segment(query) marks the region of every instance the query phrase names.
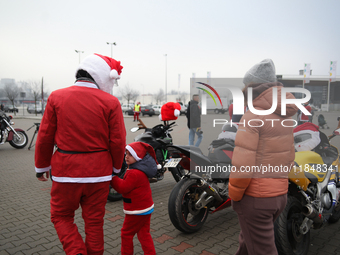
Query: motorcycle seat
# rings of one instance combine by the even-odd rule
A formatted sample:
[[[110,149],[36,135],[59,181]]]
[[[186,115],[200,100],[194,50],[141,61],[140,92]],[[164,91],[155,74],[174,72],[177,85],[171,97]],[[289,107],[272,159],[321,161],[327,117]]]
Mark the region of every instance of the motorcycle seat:
[[[191,145],[180,145],[182,146],[177,146],[182,148],[188,150],[191,152],[195,152],[201,154],[203,154],[199,147],[198,147]]]
[[[318,178],[314,175],[308,172],[305,172],[305,176],[312,182],[310,183],[316,184],[314,183],[318,183]]]

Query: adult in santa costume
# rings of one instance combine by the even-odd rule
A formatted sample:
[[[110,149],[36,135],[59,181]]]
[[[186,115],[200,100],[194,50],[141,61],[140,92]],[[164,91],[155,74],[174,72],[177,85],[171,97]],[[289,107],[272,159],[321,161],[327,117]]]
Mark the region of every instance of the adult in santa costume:
[[[134,121],[138,121],[139,119],[139,115],[141,111],[141,109],[140,102],[137,102],[134,107]]]
[[[189,102],[187,111],[186,115],[188,120],[187,125],[189,129],[189,145],[194,145],[195,135],[196,133],[197,137],[197,140],[195,144],[196,147],[200,147],[199,146],[203,138],[203,133],[201,129],[201,109],[199,105],[199,95],[195,94],[194,93],[192,100]]]
[[[155,177],[158,168],[162,167],[157,162],[155,153],[152,147],[146,143],[138,142],[134,142],[126,146],[126,153],[125,160],[128,165],[128,167],[123,180],[116,176],[113,177],[111,183],[115,190],[123,195],[125,219],[121,231],[121,255],[133,255],[133,238],[136,233],[142,247],[144,254],[151,255],[156,254],[153,241],[150,232],[150,224],[151,214],[154,210],[154,204],[152,198],[152,194],[149,182],[149,178]]]
[[[299,118],[298,124],[300,125],[304,123],[309,122],[310,119],[308,115],[306,115],[302,112],[301,111]],[[308,102],[304,104],[304,106],[309,113],[313,112],[312,111],[312,109],[310,105],[309,106],[309,102]]]
[[[118,173],[123,163],[126,132],[120,104],[117,98],[109,94],[115,82],[120,76],[122,67],[119,61],[98,54],[94,54],[85,58],[78,68],[76,74],[77,80],[73,86],[52,92],[48,99],[45,111],[41,122],[35,150],[35,170],[40,181],[47,181],[51,169],[52,186],[51,193],[51,218],[66,254],[103,254],[104,250],[103,225],[103,220],[109,187],[113,172]],[[82,208],[82,216],[84,220],[86,237],[85,244],[77,228],[74,222],[74,215],[80,204]],[[53,154],[54,145],[58,147],[57,151]]]

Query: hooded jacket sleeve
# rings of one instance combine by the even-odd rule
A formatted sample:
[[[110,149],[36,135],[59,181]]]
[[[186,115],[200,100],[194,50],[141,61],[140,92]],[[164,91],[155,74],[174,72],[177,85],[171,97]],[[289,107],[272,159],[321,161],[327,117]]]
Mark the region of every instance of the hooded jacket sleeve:
[[[115,107],[112,111],[110,115],[109,122],[110,127],[109,144],[113,165],[113,170],[115,173],[119,173],[122,165],[123,163],[125,150],[126,140],[126,132],[123,115],[121,110],[119,105],[119,107]]]
[[[128,170],[128,171],[125,175],[124,179],[120,179],[117,175],[112,178],[111,185],[116,191],[122,194],[125,194],[130,192],[134,189],[135,189],[139,181],[138,173],[137,171],[139,170]]]
[[[232,165],[236,167],[236,172],[232,172],[230,175],[229,190],[229,195],[232,200],[237,201],[241,200],[245,192],[251,181],[253,175],[251,171],[247,171],[247,169],[251,169],[251,167],[256,165],[256,157],[259,140],[259,132],[258,128],[248,126],[244,127],[240,125],[237,132],[235,140],[235,147],[232,159]],[[260,126],[254,120],[251,126]],[[244,116],[241,120],[241,124],[245,120]]]

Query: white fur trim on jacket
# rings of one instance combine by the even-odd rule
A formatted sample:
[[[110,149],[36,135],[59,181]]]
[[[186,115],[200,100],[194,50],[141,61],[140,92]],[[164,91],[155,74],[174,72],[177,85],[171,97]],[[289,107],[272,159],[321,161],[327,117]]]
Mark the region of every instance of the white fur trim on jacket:
[[[117,169],[113,167],[113,172],[117,174],[118,173],[120,173],[121,169]]]
[[[152,209],[153,207],[154,209],[154,204],[150,207],[145,209],[139,210],[132,210],[134,211],[124,210],[123,208],[124,213],[127,214],[141,214],[146,212]]]
[[[112,180],[112,175],[107,175],[109,176],[93,177],[58,177],[52,176],[52,180],[57,182],[66,183],[96,183],[110,181]]]
[[[41,173],[48,172],[51,168],[51,164],[50,166],[42,168],[39,168],[35,167],[36,174],[37,173]]]
[[[98,88],[94,83],[86,82],[81,82],[79,81],[77,82],[73,85],[82,87],[93,88],[98,89]]]

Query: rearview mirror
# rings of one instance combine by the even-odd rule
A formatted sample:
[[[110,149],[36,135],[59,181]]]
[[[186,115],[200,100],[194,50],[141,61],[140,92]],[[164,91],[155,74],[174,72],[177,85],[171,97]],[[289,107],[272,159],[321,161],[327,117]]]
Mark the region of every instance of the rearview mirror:
[[[132,132],[135,132],[139,130],[139,127],[133,127],[133,129],[132,127],[130,131]]]
[[[332,133],[335,135],[340,135],[340,128],[338,129],[337,129]]]

